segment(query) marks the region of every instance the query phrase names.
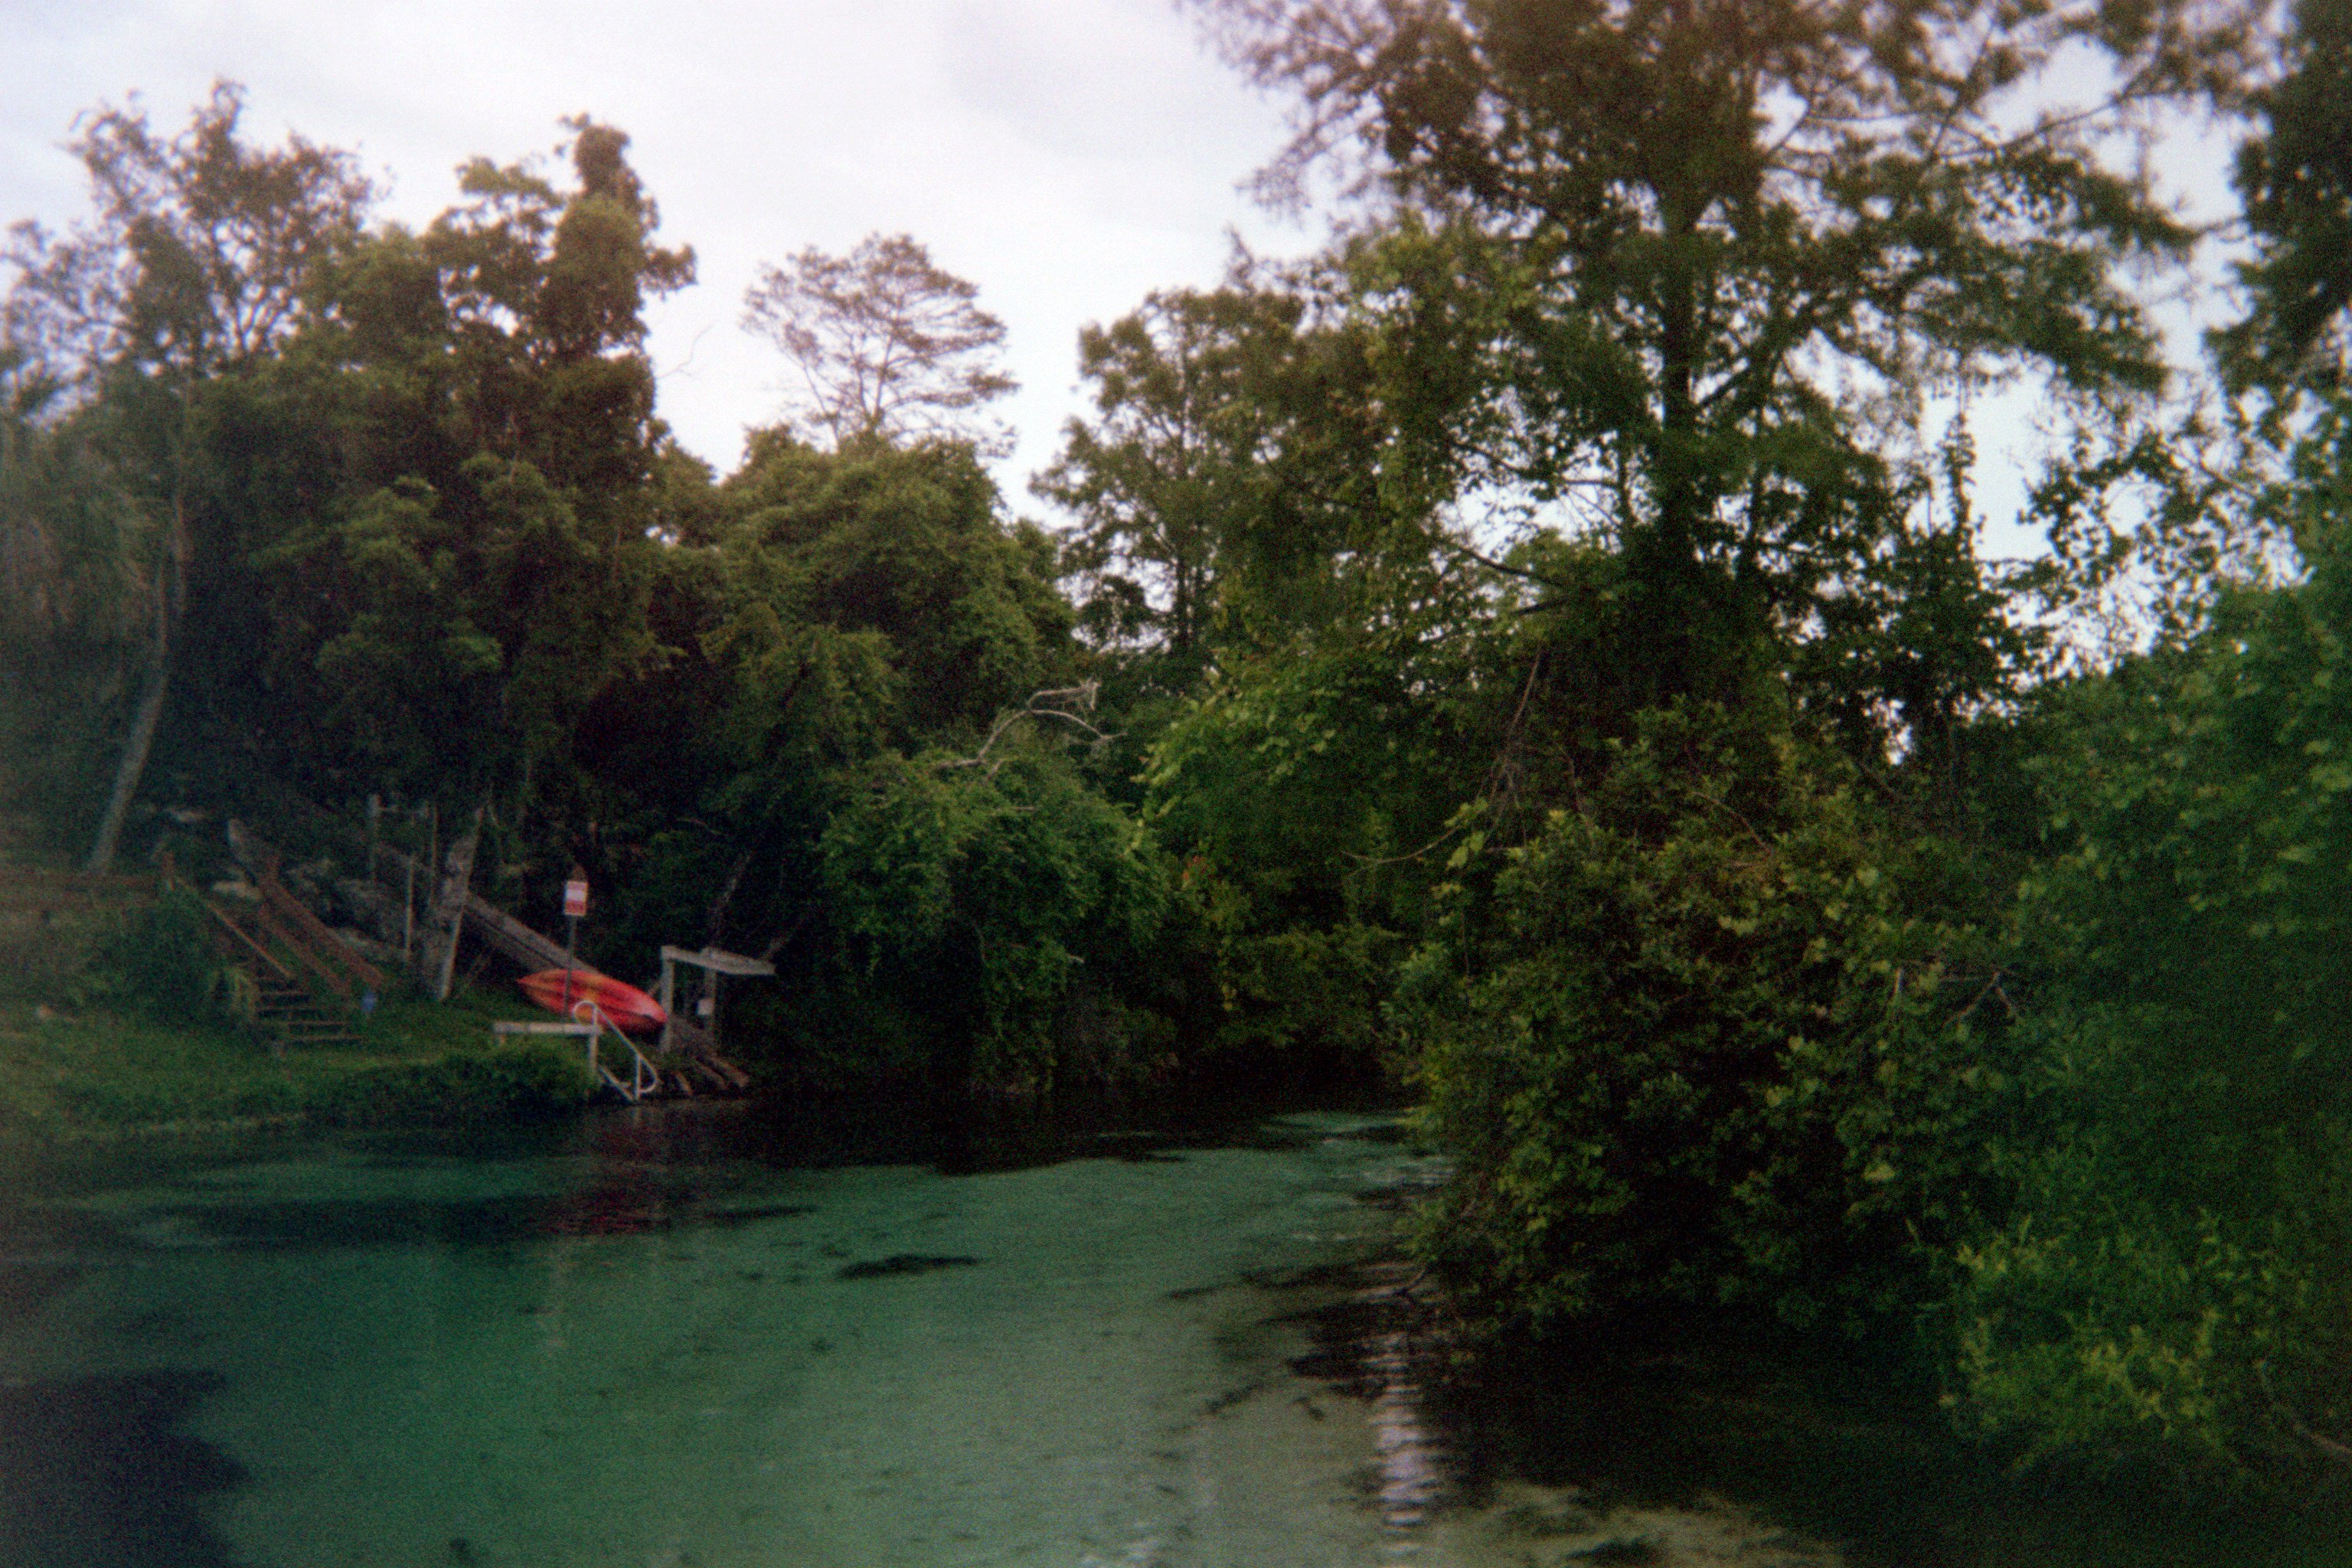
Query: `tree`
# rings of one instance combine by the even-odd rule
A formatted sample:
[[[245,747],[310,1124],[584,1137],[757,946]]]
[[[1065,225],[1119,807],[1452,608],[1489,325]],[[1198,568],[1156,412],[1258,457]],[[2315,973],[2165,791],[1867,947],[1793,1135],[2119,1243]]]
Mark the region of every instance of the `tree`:
[[[787,396],[787,409],[822,427],[837,447],[859,438],[969,440],[986,456],[1010,450],[1006,433],[975,411],[1018,388],[994,360],[1006,334],[1001,320],[976,306],[977,286],[936,267],[924,246],[903,235],[867,237],[847,257],[835,257],[811,247],[793,258],[789,269],[767,264],[745,298],[744,325],[772,341],[800,372],[805,390]]]
[[[1397,1006],[1423,1042],[1423,1123],[1454,1152],[1456,1178],[1426,1219],[1425,1240],[1465,1279],[1465,1300],[1479,1310],[1534,1322],[1659,1300],[1759,1304],[1791,1322],[1881,1328],[1916,1300],[1920,1273],[1977,1213],[1983,1077],[2001,1057],[1968,1005],[1990,978],[1983,934],[1943,919],[1937,853],[1892,831],[1845,759],[1793,733],[1786,703],[1765,698],[1738,711],[1692,702],[1645,712],[1604,776],[1500,859],[1483,900],[1451,889],[1452,912],[1409,966]]]
[[[1139,643],[1162,650],[1181,670],[1198,669],[1221,617],[1242,607],[1244,581],[1259,579],[1261,608],[1283,600],[1295,619],[1301,575],[1328,554],[1348,528],[1331,515],[1337,494],[1369,471],[1373,442],[1347,426],[1366,378],[1344,331],[1314,321],[1307,294],[1240,271],[1221,289],[1154,292],[1139,310],[1107,326],[1090,325],[1080,331],[1080,374],[1096,384],[1096,420],[1068,422],[1063,450],[1033,488],[1076,517],[1066,564],[1089,585],[1088,626],[1102,646]],[[1355,463],[1326,462],[1336,443]]]
[[[21,348],[0,342],[0,788],[10,803],[80,832],[90,784],[115,742],[111,693],[135,679],[147,656],[154,616],[149,571],[157,561],[154,512],[130,491],[97,441],[89,421],[56,417],[65,390]]]
[[[50,373],[91,393],[112,392],[118,440],[136,449],[122,461],[167,513],[153,594],[152,653],[87,863],[95,871],[110,864],[130,805],[142,778],[169,692],[196,547],[190,494],[198,397],[207,377],[254,363],[293,332],[305,313],[305,289],[320,262],[354,237],[373,193],[348,155],[291,137],[282,149],[258,149],[238,137],[243,89],[222,81],[177,138],[159,138],[141,110],[100,109],[72,145],[88,174],[97,210],[92,223],[57,237],[28,223],[13,228],[5,258],[18,271],[5,310],[10,335],[41,353]]]
[[[568,121],[572,186],[564,189],[530,167],[474,160],[460,177],[465,201],[416,237],[391,227],[355,245],[320,285],[322,313],[241,412],[253,422],[239,475],[241,511],[255,520],[256,594],[271,621],[258,666],[235,673],[243,689],[296,693],[308,757],[283,756],[289,769],[331,757],[378,781],[422,793],[511,786],[520,804],[538,787],[561,794],[541,769],[562,756],[583,715],[606,688],[656,656],[646,616],[663,497],[674,458],[654,410],[655,378],[643,351],[645,300],[691,281],[693,252],[653,244],[659,212],[626,160],[627,135],[583,117]]]
[[[2225,364],[2237,381],[2284,390],[2304,385],[2333,386],[2343,374],[2342,317],[2352,301],[2352,6],[2342,0],[2298,0],[2286,46],[2287,68],[2279,79],[2252,95],[2251,106],[2264,127],[2240,150],[2235,177],[2257,253],[2238,268],[2251,298],[2248,317],[2217,337]]]
[[[19,273],[6,306],[12,337],[38,350],[51,373],[92,391],[98,379],[114,369],[192,379],[258,358],[285,341],[303,319],[304,291],[315,265],[355,235],[375,194],[350,154],[290,135],[283,148],[261,149],[239,138],[245,89],[222,80],[176,138],[159,137],[142,109],[104,106],[89,116],[70,148],[85,165],[96,210],[91,221],[58,237],[29,220],[12,226],[5,258]]]
[[[745,676],[742,691],[767,727],[868,735],[867,744],[914,748],[943,731],[983,730],[999,709],[1068,677],[1068,606],[1052,585],[1052,545],[1032,524],[1007,526],[994,484],[970,453],[952,447],[824,452],[765,433],[722,494],[738,517],[726,546],[729,618],[720,637]],[[857,756],[831,743],[808,758],[832,766]],[[779,742],[762,738],[756,751],[784,754]]]
[[[1367,205],[1353,261],[1366,304],[1387,326],[1388,398],[1400,428],[1430,451],[1420,468],[1503,489],[1570,524],[1613,537],[1624,552],[1660,693],[1692,688],[1759,631],[1804,626],[1811,595],[1879,540],[1894,519],[1882,435],[1935,385],[2035,366],[2080,396],[2131,395],[2162,382],[2155,336],[2116,276],[2125,259],[2178,258],[2192,237],[2108,150],[2141,110],[2228,79],[2241,39],[2186,0],[2135,6],[2094,0],[2021,10],[1981,0],[1927,10],[1899,3],[1823,8],[1790,0],[1696,0],[1599,7],[1578,0],[1207,0],[1230,51],[1258,82],[1298,93],[1300,132],[1276,179],[1339,167]],[[2055,62],[2078,44],[2106,50],[2112,79],[2091,102],[2052,100]]]
[[[2018,891],[2009,956],[2022,1006],[2020,1128],[2003,1141],[2005,1173],[2018,1187],[2012,1211],[1960,1256],[1967,1274],[1952,1305],[1958,1388],[1975,1424],[2026,1439],[2029,1453],[2133,1460],[2275,1479],[2352,1463],[2352,1414],[2342,1395],[2352,1363],[2352,1272],[2345,1263],[2352,1223],[2352,999],[2339,981],[2352,913],[2343,848],[2352,837],[2352,424],[2340,403],[2323,407],[2275,496],[2309,571],[2299,584],[2226,593],[2203,634],[2042,694],[2037,782],[2046,851]]]

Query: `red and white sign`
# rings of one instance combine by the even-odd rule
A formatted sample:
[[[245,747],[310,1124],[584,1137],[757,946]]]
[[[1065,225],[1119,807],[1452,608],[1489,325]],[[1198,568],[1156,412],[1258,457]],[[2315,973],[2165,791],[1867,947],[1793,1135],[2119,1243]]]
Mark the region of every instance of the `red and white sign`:
[[[583,879],[568,879],[564,885],[563,912],[566,917],[579,918],[586,915],[588,901],[588,882]]]

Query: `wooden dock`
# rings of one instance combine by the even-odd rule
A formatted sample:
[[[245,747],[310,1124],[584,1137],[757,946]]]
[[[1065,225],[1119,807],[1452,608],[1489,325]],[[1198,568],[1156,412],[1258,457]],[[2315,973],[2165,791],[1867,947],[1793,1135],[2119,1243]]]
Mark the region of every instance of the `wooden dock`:
[[[751,1085],[750,1075],[720,1055],[711,1033],[674,1013],[658,1048],[645,1058],[657,1076],[660,1087],[646,1093],[696,1094],[698,1080],[706,1089],[723,1094],[742,1092]],[[457,913],[464,930],[529,973],[579,966],[562,945],[493,905],[467,887]],[[405,872],[422,872],[409,857],[386,847],[378,853]],[[577,1026],[558,1024],[541,1033],[571,1033]],[[611,1079],[606,1086],[621,1090],[619,1079]],[[646,1096],[621,1091],[633,1100]],[[501,1029],[505,1033],[527,1032],[520,1029]]]

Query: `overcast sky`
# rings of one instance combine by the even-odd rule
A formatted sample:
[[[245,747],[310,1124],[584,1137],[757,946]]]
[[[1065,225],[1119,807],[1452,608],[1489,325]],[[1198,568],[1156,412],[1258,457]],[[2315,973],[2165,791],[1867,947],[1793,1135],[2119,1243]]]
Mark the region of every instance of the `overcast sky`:
[[[588,112],[629,132],[634,161],[661,206],[664,239],[696,247],[700,281],[650,312],[662,413],[687,446],[724,471],[738,460],[743,428],[772,421],[785,362],[737,326],[741,299],[759,265],[814,245],[837,253],[873,231],[911,233],[1007,322],[1011,364],[1024,388],[1005,408],[1022,444],[999,472],[1015,506],[1036,513],[1024,479],[1052,454],[1062,421],[1076,410],[1076,335],[1082,323],[1123,315],[1153,289],[1215,281],[1236,228],[1273,252],[1304,248],[1309,238],[1256,209],[1237,188],[1281,141],[1280,108],[1251,92],[1199,45],[1193,22],[1166,0],[682,0],[661,5],[603,0],[369,3],[310,0],[0,0],[0,220],[68,221],[85,209],[80,168],[59,146],[81,110],[140,94],[159,129],[176,130],[218,76],[247,85],[248,136],[275,142],[289,131],[353,152],[390,194],[383,213],[419,226],[456,199],[455,168],[476,153],[504,162],[554,150],[562,116]]]
[[[1238,188],[1282,141],[1281,106],[1249,91],[1201,46],[1192,19],[1166,0],[683,0],[662,5],[604,0],[0,0],[0,220],[70,221],[85,205],[80,169],[60,146],[79,111],[140,93],[159,128],[176,129],[218,76],[247,86],[247,134],[274,142],[289,131],[355,152],[389,192],[384,213],[419,226],[455,200],[455,167],[476,153],[504,162],[554,150],[562,116],[588,112],[631,133],[635,163],[662,207],[665,240],[696,247],[701,281],[651,312],[661,412],[685,444],[723,472],[737,461],[744,427],[772,422],[785,362],[738,326],[741,297],[759,266],[812,245],[840,253],[873,231],[911,233],[1008,323],[1010,361],[1024,389],[1005,409],[1022,441],[997,473],[1016,509],[1044,511],[1024,488],[1082,401],[1074,383],[1077,328],[1127,312],[1152,289],[1214,282],[1236,231],[1270,254],[1300,251],[1317,237],[1258,210]],[[1995,520],[2015,511],[2033,443],[2024,398],[1979,406],[1979,500]],[[2228,137],[2183,128],[2162,169],[2202,218],[2226,212]],[[2172,310],[2180,358],[2194,359],[2196,318],[2212,315],[2210,301]],[[2030,548],[2025,537],[1997,529],[1997,548]]]

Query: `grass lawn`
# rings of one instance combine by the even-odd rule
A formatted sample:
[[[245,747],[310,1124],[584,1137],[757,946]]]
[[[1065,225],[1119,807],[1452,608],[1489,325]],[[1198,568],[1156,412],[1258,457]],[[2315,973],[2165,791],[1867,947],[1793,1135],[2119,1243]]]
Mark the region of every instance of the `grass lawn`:
[[[0,1142],[47,1142],[133,1130],[301,1120],[329,1124],[404,1124],[460,1122],[550,1113],[578,1105],[588,1085],[580,1050],[569,1040],[497,1041],[488,1027],[497,1017],[540,1017],[521,998],[465,991],[444,1006],[410,994],[394,995],[352,1026],[360,1044],[331,1047],[293,1047],[276,1057],[261,1036],[222,1019],[175,1024],[142,1016],[0,996]]]

